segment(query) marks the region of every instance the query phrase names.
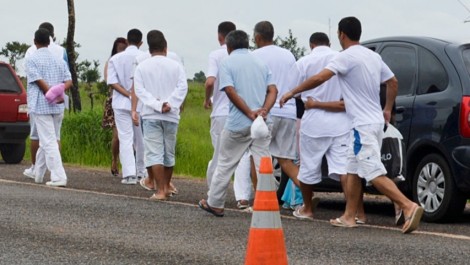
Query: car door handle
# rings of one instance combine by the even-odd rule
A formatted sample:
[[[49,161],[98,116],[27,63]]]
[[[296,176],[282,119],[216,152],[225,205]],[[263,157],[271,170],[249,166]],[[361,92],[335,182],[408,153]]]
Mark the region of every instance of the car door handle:
[[[396,112],[397,114],[401,114],[405,112],[405,107],[401,106],[397,107],[396,108]]]

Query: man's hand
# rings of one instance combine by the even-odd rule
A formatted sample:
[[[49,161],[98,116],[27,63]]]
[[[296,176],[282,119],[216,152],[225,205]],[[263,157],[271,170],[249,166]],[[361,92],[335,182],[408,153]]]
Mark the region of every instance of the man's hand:
[[[164,102],[166,103],[163,103],[162,109],[162,113],[166,113],[170,111],[171,111],[171,107],[168,102]]]
[[[307,97],[307,100],[304,105],[305,107],[305,109],[311,109],[316,108],[316,105],[317,101],[311,97]]]
[[[253,113],[255,113],[255,117],[253,118],[259,117],[257,116],[262,116],[265,121],[267,118],[268,113],[266,109],[265,108],[262,108],[258,109],[258,110]]]
[[[139,114],[134,110],[131,113],[132,121],[135,126],[139,126],[140,118]]]
[[[294,96],[294,94],[290,91],[286,93],[281,97],[281,99],[279,101],[280,107],[282,108],[284,104]]]
[[[207,109],[211,109],[212,107],[212,103],[210,99],[205,99],[204,102],[204,108]]]

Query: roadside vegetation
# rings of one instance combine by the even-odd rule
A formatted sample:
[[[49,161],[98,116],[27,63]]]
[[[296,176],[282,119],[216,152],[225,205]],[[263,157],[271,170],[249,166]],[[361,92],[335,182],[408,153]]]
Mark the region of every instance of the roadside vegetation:
[[[82,102],[82,112],[76,112],[66,111],[62,126],[61,135],[61,150],[63,161],[72,164],[95,167],[110,168],[111,162],[111,138],[112,134],[110,129],[102,129],[101,122],[103,111],[104,101],[106,97],[100,90],[100,85],[98,83],[90,87],[82,87],[80,90]],[[205,173],[208,161],[211,159],[212,152],[212,148],[209,131],[210,125],[210,111],[203,108],[204,91],[204,87],[202,83],[188,81],[189,88],[179,126],[176,150],[176,159],[175,174],[196,177],[205,177]],[[25,159],[29,160],[30,156],[29,149],[29,139],[27,142],[27,151],[25,155]]]

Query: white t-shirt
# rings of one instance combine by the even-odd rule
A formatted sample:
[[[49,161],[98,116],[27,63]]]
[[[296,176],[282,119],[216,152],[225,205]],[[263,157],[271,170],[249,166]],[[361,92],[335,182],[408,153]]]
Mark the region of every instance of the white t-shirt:
[[[186,96],[188,88],[185,72],[181,64],[167,57],[157,55],[145,60],[137,66],[134,75],[134,87],[136,95],[143,104],[141,113],[142,119],[155,119],[168,121],[178,123],[180,116],[180,107]],[[160,113],[164,102],[168,102],[171,107],[171,111],[167,113]]]
[[[52,37],[50,37],[50,43],[48,47],[48,49],[53,55],[55,57],[59,59],[63,60],[67,62],[67,57],[65,48],[57,44],[53,41]],[[27,49],[27,50],[25,54],[25,59],[29,58],[37,49],[37,48],[34,44]]]
[[[303,115],[300,129],[302,133],[310,137],[334,137],[342,135],[349,132],[352,126],[349,116],[344,112],[334,112],[321,109],[306,109]],[[327,46],[318,46],[312,50],[310,54],[298,60],[296,64],[299,76],[299,84],[307,79],[323,70],[328,64],[338,53]],[[341,88],[337,76],[333,76],[332,78],[317,88],[303,92],[301,94],[302,101],[306,102],[308,96],[317,101],[324,102],[338,101],[342,99]]]
[[[206,77],[215,77],[212,100],[212,111],[210,116],[213,117],[223,116],[227,116],[229,112],[229,100],[225,92],[220,90],[219,83],[219,67],[222,60],[228,56],[227,48],[225,44],[218,49],[213,51],[209,54],[209,59]]]
[[[394,74],[384,62],[378,54],[367,48],[360,45],[354,45],[340,53],[334,60],[330,62],[326,68],[332,71],[338,76],[343,92],[343,96],[347,113],[352,117],[354,127],[361,125],[384,123],[383,112],[380,103],[380,84],[392,78]]]
[[[108,63],[108,72],[107,85],[115,84],[119,84],[125,89],[130,92],[133,82],[133,76],[135,60],[138,56],[142,55],[144,52],[139,50],[136,45],[130,45],[122,52],[118,53],[111,57]],[[131,110],[131,99],[114,90],[113,91],[112,105],[113,109],[118,109]]]
[[[295,81],[290,74],[295,67],[296,60],[293,54],[288,50],[275,45],[269,45],[257,49],[252,52],[254,56],[258,57],[262,61],[267,64],[272,74],[272,80],[276,85],[278,92],[276,101],[270,112],[271,115],[285,118],[296,119],[296,108],[294,99],[289,100],[282,108],[280,108],[279,101],[282,96],[283,95],[290,90],[295,87]]]

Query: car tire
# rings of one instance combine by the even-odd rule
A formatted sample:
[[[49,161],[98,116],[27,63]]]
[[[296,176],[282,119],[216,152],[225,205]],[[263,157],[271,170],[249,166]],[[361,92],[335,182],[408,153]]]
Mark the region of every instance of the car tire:
[[[448,220],[462,213],[466,203],[466,199],[457,188],[451,175],[449,167],[445,159],[441,156],[437,154],[429,154],[421,160],[416,169],[412,182],[412,192],[413,200],[421,205],[424,209],[424,214],[423,219],[428,222],[436,222]]]
[[[22,143],[18,144],[1,144],[0,147],[0,152],[2,156],[4,161],[8,164],[16,164],[20,163],[23,159],[25,152],[25,143]]]

